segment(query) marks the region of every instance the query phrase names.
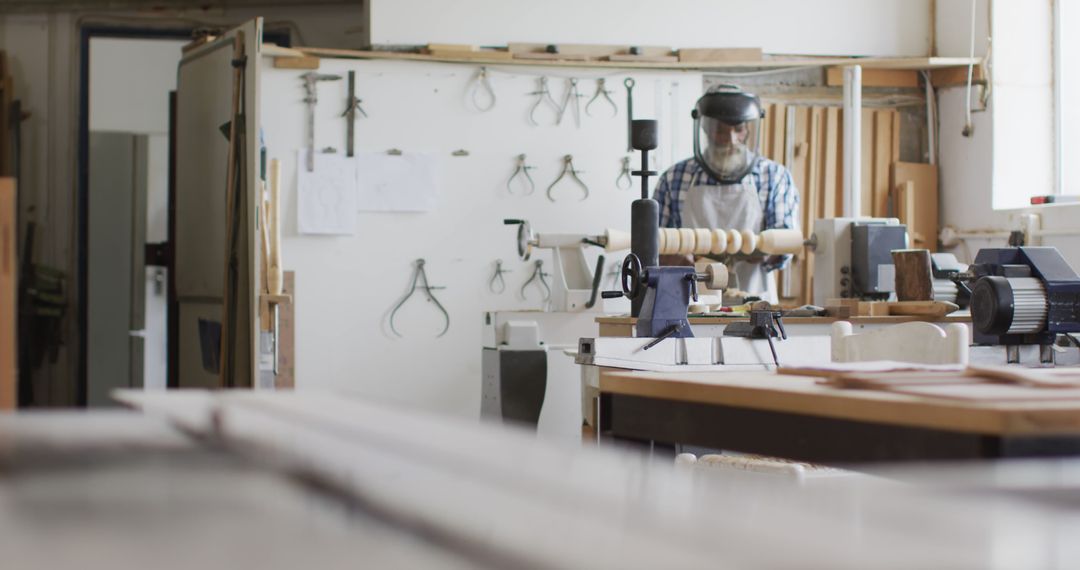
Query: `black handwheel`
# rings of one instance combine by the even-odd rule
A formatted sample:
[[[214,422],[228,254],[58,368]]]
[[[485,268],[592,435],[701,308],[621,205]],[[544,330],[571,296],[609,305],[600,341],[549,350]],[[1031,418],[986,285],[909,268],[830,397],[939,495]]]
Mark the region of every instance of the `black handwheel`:
[[[640,260],[635,254],[631,253],[626,256],[623,262],[621,268],[620,280],[623,292],[629,299],[635,299],[639,295],[642,283],[642,265]]]

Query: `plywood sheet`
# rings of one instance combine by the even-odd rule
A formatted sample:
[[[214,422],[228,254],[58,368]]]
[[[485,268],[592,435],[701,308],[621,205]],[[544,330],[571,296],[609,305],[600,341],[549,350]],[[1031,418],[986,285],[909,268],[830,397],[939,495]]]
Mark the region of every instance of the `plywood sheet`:
[[[897,205],[902,222],[908,225],[912,238],[912,247],[937,251],[937,235],[939,227],[938,192],[938,171],[935,165],[918,163],[894,162],[892,170],[892,187],[895,188],[911,181],[913,195]],[[903,198],[897,195],[897,199]]]

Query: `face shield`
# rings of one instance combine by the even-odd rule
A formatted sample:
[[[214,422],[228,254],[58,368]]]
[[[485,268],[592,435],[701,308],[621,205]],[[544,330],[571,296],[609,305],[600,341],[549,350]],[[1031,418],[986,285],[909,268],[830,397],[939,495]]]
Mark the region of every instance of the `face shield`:
[[[758,156],[758,143],[760,136],[760,121],[763,115],[759,102],[756,96],[737,90],[731,89],[707,93],[698,102],[692,115],[694,119],[694,155],[699,164],[723,185],[737,183],[749,172]]]

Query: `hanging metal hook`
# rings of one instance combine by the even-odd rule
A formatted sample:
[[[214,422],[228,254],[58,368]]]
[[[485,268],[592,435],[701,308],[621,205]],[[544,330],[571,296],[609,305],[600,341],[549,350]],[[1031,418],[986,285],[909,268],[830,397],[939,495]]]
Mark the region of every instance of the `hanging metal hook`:
[[[495,269],[494,273],[489,281],[489,290],[495,294],[502,294],[506,289],[506,283],[503,274],[511,272],[511,270],[505,270],[503,267],[503,261],[500,259],[495,259]]]
[[[553,108],[557,114],[561,114],[561,107],[552,97],[548,88],[548,79],[544,75],[539,78],[539,86],[538,90],[528,94],[539,96],[530,109],[529,114],[529,121],[534,126],[539,126],[539,124],[535,119],[535,113],[539,106],[545,102]]]
[[[616,180],[616,186],[620,189],[628,189],[632,188],[633,184],[630,171],[630,157],[624,156],[621,160],[622,164],[621,171]],[[625,179],[625,185],[623,182]]]
[[[469,89],[471,103],[478,111],[485,112],[493,109],[496,103],[496,95],[488,77],[486,67],[480,67],[477,73],[472,80]],[[481,91],[485,93],[488,101],[486,105],[482,104]]]
[[[569,85],[558,114],[556,124],[561,124],[564,115],[567,109],[573,104],[574,110],[575,127],[580,127],[581,119],[580,98],[584,97],[580,93],[577,87],[578,79],[574,78],[569,78]]]
[[[556,201],[552,195],[553,189],[568,172],[572,179],[583,189],[584,194],[580,201],[587,199],[589,195],[589,190],[586,184],[579,178],[578,174],[584,172],[575,169],[572,160],[572,155],[565,155],[564,160],[564,167],[562,171],[546,190],[546,194],[549,200],[553,202]]]
[[[530,195],[535,191],[535,184],[528,171],[536,168],[526,164],[526,154],[519,154],[517,157],[517,165],[512,175],[508,180],[506,185],[509,193],[513,194],[512,184],[515,178],[521,175],[524,179],[523,184],[527,184],[528,191],[523,194]]]
[[[608,103],[611,109],[611,117],[614,118],[618,113],[617,105],[610,96],[613,91],[606,89],[606,82],[605,78],[597,78],[597,89],[594,95],[586,105],[585,110],[587,115],[592,116],[590,109],[591,105],[597,101],[601,96]]]
[[[545,293],[542,301],[546,303],[550,300],[551,292],[550,287],[545,279],[549,274],[543,271],[543,260],[537,259],[534,264],[534,270],[531,276],[521,287],[520,294],[521,299],[526,300],[525,290],[534,280],[538,280],[540,285],[544,289]]]
[[[434,303],[437,308],[442,314],[445,320],[445,325],[441,332],[436,336],[441,337],[448,331],[450,324],[450,318],[448,312],[432,293],[433,290],[445,289],[445,287],[438,286],[430,286],[424,268],[425,260],[422,258],[416,260],[411,286],[408,292],[395,306],[392,310],[389,319],[389,325],[392,332],[399,337],[404,338],[402,334],[398,332],[395,326],[395,319],[396,315],[399,310],[417,289],[418,281],[423,280],[421,287],[425,293],[429,301]]]

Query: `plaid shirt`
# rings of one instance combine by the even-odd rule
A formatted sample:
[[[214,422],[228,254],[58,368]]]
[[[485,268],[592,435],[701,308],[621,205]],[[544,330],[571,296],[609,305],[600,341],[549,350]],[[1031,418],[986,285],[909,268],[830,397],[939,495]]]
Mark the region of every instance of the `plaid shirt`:
[[[790,172],[780,164],[759,156],[746,176],[757,189],[763,212],[763,230],[771,228],[798,228],[797,220],[799,215],[799,195]],[[661,176],[654,192],[654,198],[660,206],[660,227],[682,227],[683,193],[698,184],[711,185],[719,184],[693,157],[674,165]],[[790,254],[768,259],[764,265],[768,271],[784,267],[791,258]]]

